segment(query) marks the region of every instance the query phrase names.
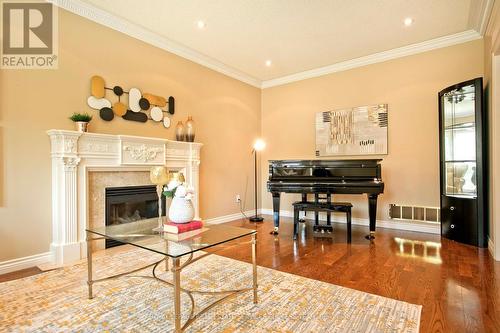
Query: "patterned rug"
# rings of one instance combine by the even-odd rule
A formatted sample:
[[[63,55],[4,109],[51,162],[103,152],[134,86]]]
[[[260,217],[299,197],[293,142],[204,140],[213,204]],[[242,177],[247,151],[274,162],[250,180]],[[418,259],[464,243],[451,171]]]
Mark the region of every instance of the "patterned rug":
[[[94,284],[94,299],[87,300],[86,263],[81,263],[33,276],[0,284],[0,332],[172,332],[173,293],[170,287],[150,279],[121,278]],[[251,291],[241,294],[218,305],[202,315],[188,328],[188,332],[401,332],[419,332],[421,306],[411,304],[297,276],[258,266],[259,288],[259,304],[253,305]],[[237,289],[251,286],[252,265],[216,255],[212,255],[198,261],[182,271],[181,279],[183,288],[207,290]],[[94,279],[116,273],[159,260],[160,256],[147,251],[127,247],[127,251],[103,255],[94,260]],[[220,296],[206,296],[195,295],[196,303],[202,307],[211,303]],[[189,298],[182,293],[182,312],[188,314],[190,307]],[[164,271],[160,276],[171,281],[171,274]]]

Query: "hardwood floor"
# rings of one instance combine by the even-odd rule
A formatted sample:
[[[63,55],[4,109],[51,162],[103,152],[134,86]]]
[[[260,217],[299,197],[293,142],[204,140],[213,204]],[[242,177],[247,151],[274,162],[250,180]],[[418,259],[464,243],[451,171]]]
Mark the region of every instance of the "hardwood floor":
[[[43,271],[36,267],[31,267],[29,268],[0,275],[0,283],[3,282],[14,280],[38,274],[43,272]]]
[[[345,224],[336,224],[333,238],[312,237],[311,222],[301,228],[301,236],[295,244],[292,239],[292,220],[285,218],[281,218],[280,233],[277,237],[269,234],[272,229],[271,216],[266,216],[265,222],[256,225],[245,220],[232,221],[228,224],[258,229],[258,265],[387,297],[422,305],[421,332],[500,332],[500,263],[493,260],[486,249],[480,249],[444,239],[437,235],[378,228],[375,241],[371,243],[364,238],[368,231],[367,227],[353,226],[351,245],[346,244]],[[240,248],[217,252],[221,255],[249,262],[251,257],[247,245]],[[427,248],[427,252],[424,256],[424,244]],[[407,245],[399,246],[404,240]]]
[[[423,305],[421,323],[421,332],[500,332],[500,262],[494,262],[486,249],[480,249],[443,239],[439,235],[435,235],[378,228],[373,244],[366,240],[367,227],[353,226],[352,243],[346,245],[345,224],[334,224],[335,231],[333,236],[323,238],[313,237],[310,222],[301,227],[300,239],[295,243],[292,239],[292,220],[285,218],[281,219],[280,235],[276,236],[268,234],[272,229],[271,216],[266,216],[265,222],[256,224],[243,220],[232,221],[228,224],[250,228],[255,228],[258,232],[258,265],[294,274],[412,303]],[[250,263],[251,257],[248,244],[217,252],[218,254]],[[0,276],[0,282],[38,273],[37,269],[30,269]],[[407,245],[399,245],[404,241]]]

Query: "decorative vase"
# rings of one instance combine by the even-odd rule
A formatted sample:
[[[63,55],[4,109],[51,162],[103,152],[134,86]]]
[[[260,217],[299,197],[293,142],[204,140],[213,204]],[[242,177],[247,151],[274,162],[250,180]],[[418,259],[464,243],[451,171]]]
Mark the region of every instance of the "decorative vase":
[[[185,137],[184,129],[184,125],[183,125],[182,121],[179,121],[176,126],[176,140],[179,141],[184,141]]]
[[[88,122],[78,121],[79,122],[74,122],[76,123],[76,127],[78,132],[87,132],[88,130]]]
[[[195,134],[194,126],[194,122],[192,118],[192,116],[188,116],[188,119],[186,123],[186,141],[190,142],[194,142]]]
[[[192,221],[194,217],[194,208],[191,200],[184,197],[174,197],[170,206],[168,215],[170,220],[175,223],[187,223]]]

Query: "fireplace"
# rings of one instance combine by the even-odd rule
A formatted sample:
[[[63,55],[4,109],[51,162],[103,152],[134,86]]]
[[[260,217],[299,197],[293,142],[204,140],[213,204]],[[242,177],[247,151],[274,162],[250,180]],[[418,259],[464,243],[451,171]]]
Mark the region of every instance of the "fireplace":
[[[111,225],[128,223],[147,218],[153,218],[158,216],[158,199],[155,185],[149,185],[146,186],[109,187],[105,189],[105,225]],[[124,244],[113,240],[106,239],[105,247],[108,248]],[[162,196],[162,208],[163,216],[165,213],[165,197]]]
[[[105,191],[106,187],[150,185],[149,172],[151,167],[163,165],[169,169],[183,172],[187,183],[194,188],[195,192],[192,200],[195,208],[195,218],[199,218],[199,172],[201,143],[194,143],[168,140],[163,138],[144,137],[70,131],[53,129],[47,132],[51,141],[52,177],[52,236],[50,250],[57,266],[68,264],[86,258],[86,228],[104,227],[106,218]],[[94,250],[104,249],[105,241],[94,241]]]

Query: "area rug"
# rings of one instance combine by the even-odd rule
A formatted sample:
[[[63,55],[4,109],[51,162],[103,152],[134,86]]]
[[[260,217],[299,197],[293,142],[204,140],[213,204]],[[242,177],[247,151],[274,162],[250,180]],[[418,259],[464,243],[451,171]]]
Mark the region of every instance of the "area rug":
[[[94,299],[87,300],[86,263],[80,263],[72,266],[51,271],[23,279],[0,283],[0,332],[169,332],[173,330],[173,294],[171,288],[164,284],[150,279],[122,278],[107,281],[94,285]],[[258,266],[259,304],[253,305],[251,291],[241,294],[218,305],[202,315],[188,328],[187,332],[413,332],[419,331],[421,306],[358,291]],[[198,261],[182,271],[182,287],[190,289],[213,290],[245,288],[251,286],[252,266],[247,263],[215,255],[211,255]],[[144,250],[131,248],[126,251],[104,255],[94,260],[95,279],[159,260],[160,256]],[[196,296],[197,305],[203,307],[215,301],[214,296]],[[182,312],[188,314],[190,307],[189,298],[182,294]],[[171,280],[171,273],[163,271],[160,277]]]

